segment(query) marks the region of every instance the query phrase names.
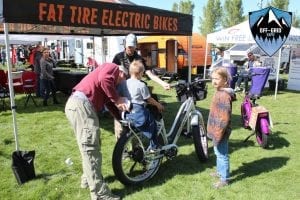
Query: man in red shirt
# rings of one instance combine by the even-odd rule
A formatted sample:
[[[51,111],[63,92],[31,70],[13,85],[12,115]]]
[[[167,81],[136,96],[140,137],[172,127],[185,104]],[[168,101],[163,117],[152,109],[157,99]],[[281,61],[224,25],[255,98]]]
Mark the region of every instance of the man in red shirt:
[[[112,103],[121,111],[128,110],[124,99],[119,96],[116,90],[116,86],[121,82],[125,80],[128,72],[124,67],[111,63],[105,63],[94,70],[85,77],[73,88],[73,92],[66,104],[65,111],[67,117],[71,124],[76,136],[77,141],[82,158],[83,174],[81,178],[81,187],[85,188],[89,187],[92,200],[101,199],[119,199],[119,197],[111,193],[111,192],[104,180],[101,171],[102,158],[101,154],[100,135],[100,130],[99,119],[97,113],[106,105],[110,110]]]

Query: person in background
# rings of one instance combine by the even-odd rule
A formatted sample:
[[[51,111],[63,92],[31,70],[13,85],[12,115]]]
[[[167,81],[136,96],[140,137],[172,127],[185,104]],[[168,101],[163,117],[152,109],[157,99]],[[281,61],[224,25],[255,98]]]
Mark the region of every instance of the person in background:
[[[141,61],[135,60],[130,65],[129,71],[130,77],[126,82],[126,87],[120,92],[124,92],[123,96],[127,98],[132,104],[132,108],[126,116],[126,118],[131,120],[136,128],[137,128],[144,133],[146,137],[151,138],[150,145],[150,150],[153,150],[159,146],[157,138],[157,126],[155,120],[153,116],[149,111],[146,106],[148,104],[155,106],[159,112],[163,112],[164,106],[157,101],[152,97],[150,92],[147,86],[141,79],[143,75],[144,71],[144,66]]]
[[[40,66],[41,70],[40,72],[41,92],[42,92],[41,95],[43,98],[43,106],[47,106],[48,105],[47,100],[49,99],[50,93],[51,92],[53,99],[53,104],[59,104],[59,103],[56,98],[56,88],[54,80],[53,71],[54,66],[55,68],[55,62],[50,56],[50,52],[49,48],[43,48],[42,52],[43,54],[41,59],[40,60]]]
[[[123,111],[129,110],[128,109],[123,98],[119,97],[118,93],[116,89],[117,85],[126,79],[128,72],[124,67],[111,63],[104,63],[86,76],[73,88],[73,92],[66,104],[65,109],[65,113],[74,131],[81,155],[82,161],[83,173],[81,177],[81,187],[90,189],[91,200],[96,200],[105,199],[116,200],[120,198],[112,193],[105,182],[101,172],[102,158],[101,151],[100,128],[99,119],[97,113],[105,106],[110,110],[114,117],[120,119],[118,110]]]
[[[43,50],[43,46],[40,44],[38,44],[35,49],[33,54],[34,64],[33,63],[34,67],[34,71],[36,75],[36,97],[41,97],[41,87],[40,74],[41,72],[40,61],[43,55],[42,50]]]
[[[253,52],[248,52],[247,57],[248,55],[248,61],[245,65],[244,68],[242,68],[236,83],[235,91],[241,91],[241,89],[240,87],[242,82],[244,82],[244,89],[245,91],[248,87],[249,76],[256,60],[256,58]]]
[[[2,61],[1,59],[2,65],[4,65],[6,64],[6,52],[4,48],[1,52],[1,57]]]
[[[229,137],[231,133],[231,123],[232,105],[232,101],[235,100],[235,95],[233,89],[229,87],[230,75],[225,67],[220,67],[214,69],[211,76],[212,80],[212,85],[215,90],[215,94],[214,94],[211,102],[207,125],[207,131],[208,137],[212,139],[214,148],[214,152],[216,156],[216,171],[210,174],[210,175],[219,179],[216,183],[213,184],[213,187],[217,189],[229,184],[229,170],[230,170],[228,146],[229,146]]]
[[[143,64],[145,68],[145,73],[149,78],[162,86],[166,90],[170,89],[170,85],[162,80],[157,76],[153,74],[151,68],[147,66],[144,59],[138,54],[136,50],[137,48],[137,39],[135,35],[131,33],[126,36],[125,41],[125,47],[124,51],[117,53],[114,57],[112,62],[118,65],[122,65],[123,66],[127,69],[129,69],[130,63],[134,61],[135,60],[140,60]],[[115,135],[117,139],[120,137],[122,131],[122,127],[119,121],[115,120],[114,123],[115,131]]]

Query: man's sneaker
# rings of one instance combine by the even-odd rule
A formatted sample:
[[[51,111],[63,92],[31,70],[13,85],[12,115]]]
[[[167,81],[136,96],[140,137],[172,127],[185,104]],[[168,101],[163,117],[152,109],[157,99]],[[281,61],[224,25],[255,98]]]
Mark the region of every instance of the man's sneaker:
[[[118,196],[111,193],[107,194],[105,194],[99,195],[97,196],[97,200],[118,200],[122,199]]]
[[[218,189],[220,189],[221,188],[229,185],[229,182],[227,181],[223,181],[219,180],[219,181],[213,184],[213,188]]]

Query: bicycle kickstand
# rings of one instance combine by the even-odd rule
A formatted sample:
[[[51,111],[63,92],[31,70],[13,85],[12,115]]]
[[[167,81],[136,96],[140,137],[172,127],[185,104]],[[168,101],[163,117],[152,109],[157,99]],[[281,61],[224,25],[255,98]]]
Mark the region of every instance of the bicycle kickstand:
[[[255,131],[254,131],[243,141],[244,143],[248,141],[247,140],[252,136],[255,135]]]

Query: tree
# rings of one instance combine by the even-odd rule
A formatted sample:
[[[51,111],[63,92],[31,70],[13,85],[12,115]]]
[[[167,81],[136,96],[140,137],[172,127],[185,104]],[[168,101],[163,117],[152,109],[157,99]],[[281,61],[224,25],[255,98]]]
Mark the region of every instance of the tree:
[[[299,16],[297,12],[294,12],[292,18],[292,26],[295,27],[299,28],[300,26],[300,20]]]
[[[172,11],[178,12],[179,10],[179,5],[177,3],[173,3],[172,7]]]
[[[200,25],[199,29],[202,35],[206,35],[209,33],[216,31],[219,26],[221,25],[222,9],[221,3],[220,0],[208,0],[207,5],[203,7],[203,17],[204,18],[200,17]]]
[[[289,2],[289,0],[272,0],[269,4],[268,2],[268,6],[270,6],[283,10],[288,10]]]
[[[225,12],[224,12],[222,24],[224,28],[230,27],[244,21],[243,12],[243,7],[242,0],[225,0],[224,7]]]
[[[182,0],[178,3],[180,4],[174,3],[173,2],[172,11],[183,13],[185,14],[189,14],[193,15],[193,10],[195,6],[191,0]]]

